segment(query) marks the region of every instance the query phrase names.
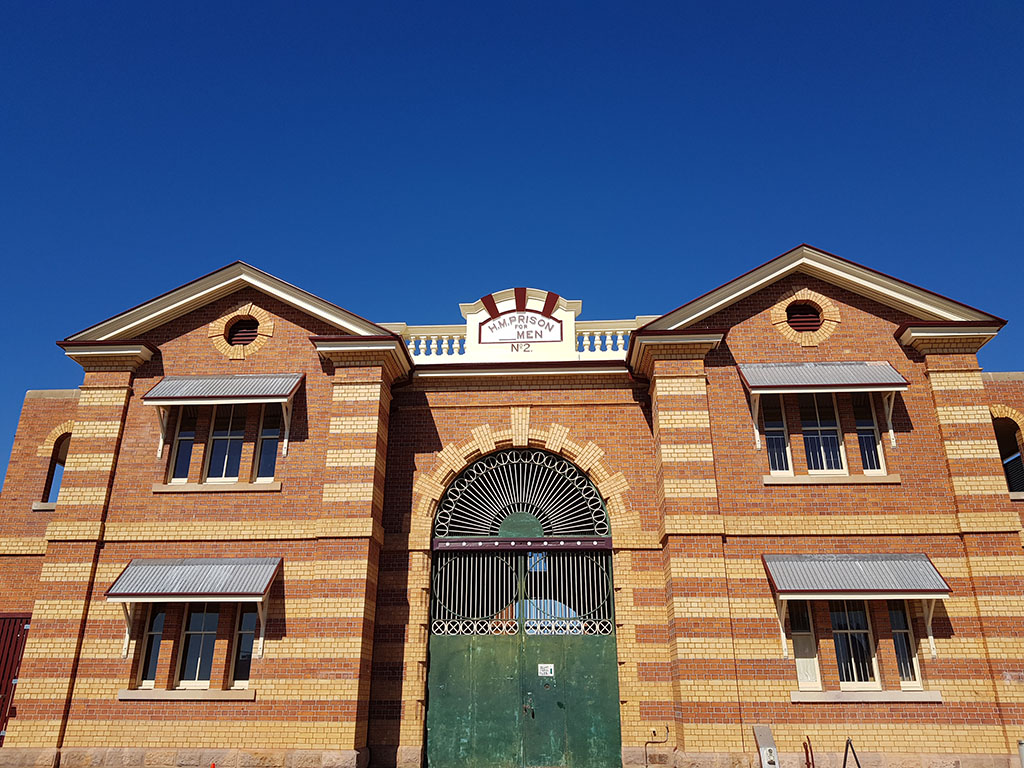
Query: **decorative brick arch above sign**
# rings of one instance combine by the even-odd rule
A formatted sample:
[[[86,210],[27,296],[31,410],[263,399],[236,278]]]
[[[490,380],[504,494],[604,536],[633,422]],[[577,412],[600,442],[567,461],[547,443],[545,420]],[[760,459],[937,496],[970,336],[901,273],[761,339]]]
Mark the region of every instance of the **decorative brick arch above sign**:
[[[36,453],[38,457],[44,457],[48,458],[52,455],[55,444],[63,435],[73,433],[74,421],[69,419],[63,422],[51,430],[45,439],[37,448]]]
[[[212,322],[209,327],[208,336],[216,349],[231,359],[242,360],[257,352],[274,333],[274,324],[273,317],[266,311],[251,302],[247,302],[238,306],[232,311]],[[254,340],[244,345],[230,345],[227,340],[227,332],[234,321],[251,317],[259,323]]]
[[[410,549],[429,549],[434,515],[439,501],[450,483],[468,466],[483,456],[505,448],[526,447],[540,448],[563,457],[572,462],[594,485],[604,500],[610,520],[613,542],[617,548],[641,535],[639,518],[623,498],[630,487],[621,472],[612,472],[601,462],[605,452],[593,442],[579,443],[570,439],[568,427],[553,423],[546,428],[530,428],[530,407],[512,407],[510,416],[511,426],[497,431],[488,423],[472,429],[472,436],[460,443],[450,443],[439,452],[434,470],[419,477],[414,484],[413,515],[410,533]]]
[[[839,309],[831,300],[821,294],[804,287],[798,287],[789,292],[771,308],[771,323],[784,337],[805,347],[817,346],[834,333],[841,321]],[[786,310],[794,303],[809,304],[817,308],[821,315],[821,326],[815,331],[800,332],[790,326]]]

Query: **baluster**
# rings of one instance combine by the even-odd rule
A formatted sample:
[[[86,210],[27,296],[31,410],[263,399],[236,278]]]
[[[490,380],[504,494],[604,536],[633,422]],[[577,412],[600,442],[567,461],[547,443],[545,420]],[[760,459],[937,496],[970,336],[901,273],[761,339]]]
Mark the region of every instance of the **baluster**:
[[[407,348],[410,356],[415,356],[415,344],[414,340],[411,336],[407,341]]]
[[[618,335],[618,340],[617,349],[622,352],[626,351],[626,347],[628,336],[628,332],[624,331],[620,331]]]
[[[437,356],[441,354],[441,343],[440,336],[432,335],[431,339],[433,343],[433,356]]]
[[[450,344],[451,336],[446,334],[441,336],[441,340],[440,353],[443,356],[451,356],[450,348]]]

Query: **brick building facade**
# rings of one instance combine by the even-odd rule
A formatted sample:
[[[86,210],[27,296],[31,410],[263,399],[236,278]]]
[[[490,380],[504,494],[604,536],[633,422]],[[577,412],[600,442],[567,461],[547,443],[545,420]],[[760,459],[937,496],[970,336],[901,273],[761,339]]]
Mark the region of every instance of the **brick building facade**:
[[[975,354],[1004,324],[994,316],[804,245],[663,316],[579,323],[580,304],[541,290],[509,289],[462,306],[466,326],[377,325],[242,263],[231,265],[67,338],[60,347],[85,369],[79,389],[28,392],[0,502],[0,673],[17,669],[17,685],[0,687],[6,721],[0,763],[12,765],[286,766],[394,765],[549,764],[523,746],[550,683],[572,701],[557,750],[582,765],[572,731],[581,724],[612,738],[589,764],[735,765],[757,760],[754,726],[768,726],[784,766],[802,765],[808,741],[822,764],[840,760],[848,736],[863,759],[903,765],[1017,766],[1017,738],[1024,738],[1024,558],[1022,554],[1024,374],[981,372]],[[494,527],[481,536],[441,531],[435,515],[490,457],[493,464],[533,461],[569,477],[582,498],[600,498],[594,528],[573,534],[533,512],[464,513]],[[532,553],[521,562],[515,596],[441,627],[443,546],[494,545],[508,564],[515,539]],[[489,677],[450,691],[444,634],[469,650],[460,668],[484,672],[478,635],[518,636],[507,680],[518,674],[526,699],[488,695]],[[565,594],[538,600],[521,586],[575,556],[567,536],[589,538],[611,565],[606,581],[579,574]],[[563,645],[549,684],[521,649],[563,635],[584,635]],[[590,621],[576,590],[607,595],[608,622]],[[499,590],[486,576],[453,581],[475,601]],[[610,684],[561,672],[610,664]],[[473,724],[507,707],[509,728]],[[543,526],[516,529],[506,522],[534,514]],[[612,655],[587,655],[598,634]],[[531,611],[562,611],[531,626]]]

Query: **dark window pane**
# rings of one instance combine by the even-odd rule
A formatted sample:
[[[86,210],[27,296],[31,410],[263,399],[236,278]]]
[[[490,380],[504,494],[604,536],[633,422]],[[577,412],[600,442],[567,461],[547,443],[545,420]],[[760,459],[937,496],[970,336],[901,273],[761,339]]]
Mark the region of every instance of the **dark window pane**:
[[[178,436],[182,438],[194,439],[198,410],[195,406],[188,406],[182,408],[178,429]]]
[[[874,431],[858,431],[858,439],[863,468],[866,470],[881,470],[881,465],[876,438]]]
[[[854,393],[851,397],[853,410],[857,428],[875,428],[874,419],[869,395],[864,393]]]
[[[212,605],[208,605],[203,617],[203,631],[210,632],[216,633],[219,615],[219,607]]]
[[[209,681],[211,676],[212,664],[215,639],[215,634],[207,633],[197,636],[202,649],[200,656],[198,670],[196,679],[200,681]]]
[[[848,628],[844,601],[836,601],[834,600],[829,602],[829,606],[831,618],[832,627],[834,631],[843,630]]]
[[[913,654],[910,645],[909,634],[905,632],[896,632],[893,636],[899,671],[901,681],[908,682],[914,681],[916,677],[913,665]]]
[[[814,396],[803,394],[798,396],[800,415],[802,424],[805,429],[812,429],[818,427],[818,421],[814,403]]]
[[[227,455],[223,477],[228,478],[237,478],[239,475],[240,462],[243,444],[241,440],[232,440],[226,441],[216,441],[226,443],[227,447]]]
[[[791,631],[795,633],[799,632],[808,633],[811,631],[811,627],[808,602],[804,601],[794,601],[789,604],[789,611]]]
[[[242,609],[240,620],[240,631],[245,632],[254,632],[258,626],[259,621],[257,609],[254,607],[246,607]]]
[[[239,634],[237,651],[233,673],[233,678],[236,682],[248,680],[250,676],[251,664],[254,641],[254,633],[250,632],[244,632]]]
[[[202,635],[198,634],[186,633],[183,651],[183,659],[181,679],[185,681],[196,681],[202,648]]]
[[[785,435],[781,433],[770,433],[765,435],[766,445],[771,471],[788,471],[789,467]]]
[[[175,461],[172,474],[172,479],[187,479],[188,475],[193,446],[193,442],[190,438],[186,440],[179,440],[176,451]]]
[[[210,446],[210,450],[211,454],[209,464],[208,476],[214,478],[220,478],[229,477],[226,473],[225,463],[229,440],[215,439]]]
[[[823,460],[821,439],[818,431],[804,432],[804,441],[806,457],[809,470],[821,470],[826,468]]]
[[[260,444],[260,453],[257,468],[257,477],[266,478],[273,478],[275,473],[278,442],[276,438],[264,438]]]
[[[850,630],[867,630],[867,618],[865,604],[860,601],[848,601],[846,604]]]
[[[279,437],[281,424],[281,406],[277,404],[268,404],[265,408],[261,433],[265,437]]]
[[[218,406],[215,410],[215,416],[213,430],[213,435],[226,437],[230,433],[232,408],[231,406]]]
[[[781,399],[779,395],[763,395],[761,398],[761,407],[763,416],[764,426],[766,430],[775,429],[780,430],[784,428],[784,424],[781,406]]]
[[[849,643],[849,635],[845,633],[834,635],[839,675],[841,682],[851,682],[855,681],[852,655]]]
[[[894,630],[905,630],[909,629],[906,613],[902,602],[897,600],[888,600],[888,606],[891,628]]]
[[[837,427],[832,396],[828,394],[815,394],[818,411],[818,424],[823,427]]]
[[[203,630],[204,624],[204,613],[202,607],[197,607],[189,612],[186,628],[186,632],[199,632]]]
[[[842,469],[842,461],[838,436],[835,432],[827,431],[821,431],[820,436],[824,457],[825,468],[832,470]]]
[[[231,406],[231,412],[232,414],[230,432],[230,436],[240,438],[244,437],[245,424],[247,411],[247,406]]]
[[[150,620],[149,632],[158,633],[162,633],[165,619],[165,609],[161,606],[158,610],[155,606],[152,610]]]
[[[849,635],[853,650],[854,663],[858,681],[863,682],[868,682],[874,679],[871,661],[869,638],[867,634],[859,632]]]

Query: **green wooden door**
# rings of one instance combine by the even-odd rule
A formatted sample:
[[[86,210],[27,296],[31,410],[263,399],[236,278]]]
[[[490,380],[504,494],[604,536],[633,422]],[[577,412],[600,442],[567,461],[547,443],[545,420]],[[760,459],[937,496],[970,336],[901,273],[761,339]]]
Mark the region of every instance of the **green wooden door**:
[[[427,707],[427,760],[433,768],[479,768],[483,766],[618,768],[621,764],[618,680],[611,593],[610,552],[504,552],[495,554],[435,554]]]

